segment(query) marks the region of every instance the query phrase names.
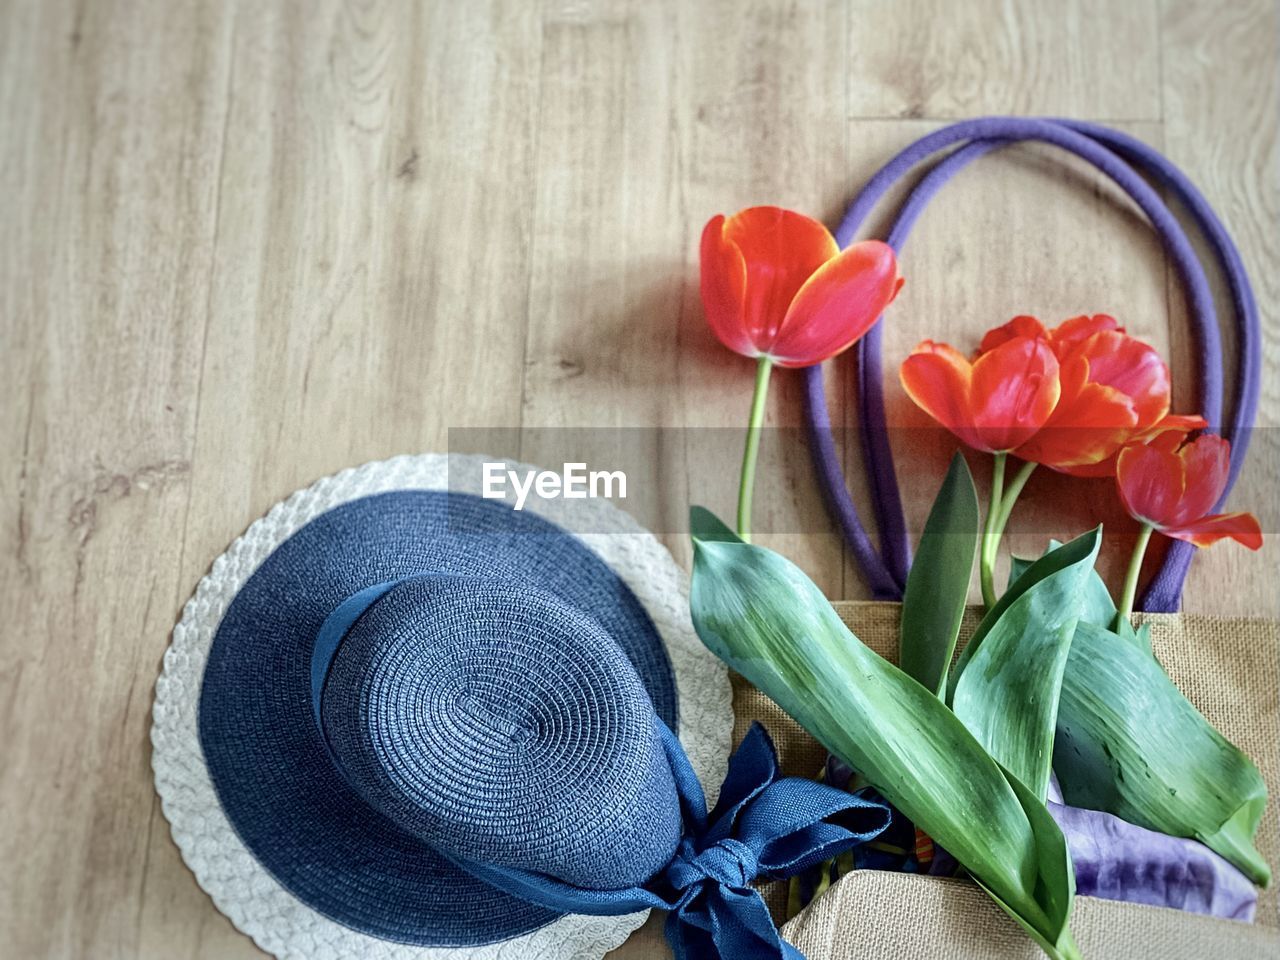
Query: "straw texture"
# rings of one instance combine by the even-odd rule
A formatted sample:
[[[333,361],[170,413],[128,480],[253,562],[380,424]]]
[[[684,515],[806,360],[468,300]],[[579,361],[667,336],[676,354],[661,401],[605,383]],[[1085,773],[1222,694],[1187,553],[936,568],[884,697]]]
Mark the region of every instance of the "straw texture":
[[[428,842],[389,819],[372,815],[365,798],[345,784],[330,760],[312,713],[311,653],[319,629],[330,613],[352,594],[379,583],[425,572],[444,572],[506,583],[511,594],[530,587],[549,589],[598,620],[635,666],[659,715],[672,727],[676,722],[674,683],[659,637],[640,604],[607,565],[573,537],[535,516],[469,495],[437,491],[395,491],[354,500],[318,516],[275,549],[239,591],[220,623],[205,669],[199,712],[201,746],[223,809],[250,850],[295,896],[333,919],[380,938],[425,945],[468,945],[508,939],[548,923],[555,915],[495,891],[454,866]],[[384,600],[390,610],[414,587],[404,586]],[[513,625],[497,634],[514,645],[518,629]],[[568,705],[547,701],[549,708],[570,717]],[[408,625],[412,631],[425,628],[421,615]],[[592,769],[586,757],[577,777]],[[546,789],[537,779],[527,789]]]
[[[978,887],[958,880],[859,870],[844,877],[783,929],[784,936],[810,960],[845,960],[862,957],[896,960],[1044,960],[1040,950]],[[1280,947],[1280,930],[1166,909],[1080,897],[1073,913],[1072,928],[1083,955],[1091,960],[1274,960]]]
[[[405,582],[374,604],[346,635],[331,667],[323,697],[324,728],[343,773],[362,798],[394,823],[450,856],[544,873],[579,886],[603,890],[641,884],[669,862],[683,833],[680,803],[643,683],[619,648],[596,620],[546,591],[509,582],[468,577],[434,576]]]

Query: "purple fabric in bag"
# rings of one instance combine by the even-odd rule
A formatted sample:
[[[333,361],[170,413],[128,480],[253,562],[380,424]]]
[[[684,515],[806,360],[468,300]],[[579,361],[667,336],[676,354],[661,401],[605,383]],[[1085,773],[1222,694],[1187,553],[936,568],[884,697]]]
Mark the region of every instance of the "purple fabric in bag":
[[[1142,828],[1104,812],[1066,806],[1051,801],[1046,805],[1066,837],[1074,866],[1078,895],[1174,908],[1230,919],[1253,921],[1258,893],[1252,883],[1235,867],[1198,841],[1170,836]]]
[[[1047,808],[1063,832],[1073,861],[1077,895],[1166,907],[1247,922],[1253,921],[1257,900],[1257,889],[1237,868],[1197,841],[1172,837],[1140,827],[1108,813],[1064,805],[1055,777],[1049,785]],[[933,859],[925,868],[907,858],[883,856],[877,863],[871,850],[864,851],[859,867],[909,872],[922,871],[935,876],[954,876],[961,866],[935,842]],[[846,790],[854,784],[853,770],[837,758],[829,756],[823,775],[823,781]],[[901,813],[893,811],[894,824],[885,836],[912,830]],[[815,876],[803,890],[806,901],[813,893]]]

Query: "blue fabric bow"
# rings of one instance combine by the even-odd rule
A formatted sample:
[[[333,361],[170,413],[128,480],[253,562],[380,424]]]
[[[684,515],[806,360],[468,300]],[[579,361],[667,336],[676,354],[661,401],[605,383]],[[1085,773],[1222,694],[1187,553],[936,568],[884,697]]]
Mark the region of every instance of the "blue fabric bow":
[[[784,879],[879,835],[890,824],[891,810],[884,804],[800,778],[779,778],[775,751],[766,731],[755,723],[731,758],[719,801],[708,817],[703,791],[676,736],[658,720],[684,813],[686,831],[670,864],[646,885],[617,890],[588,890],[539,873],[459,860],[459,865],[502,890],[560,912],[611,916],[653,907],[670,912],[664,930],[677,960],[803,960],[802,954],[782,939],[754,882],[760,878]]]

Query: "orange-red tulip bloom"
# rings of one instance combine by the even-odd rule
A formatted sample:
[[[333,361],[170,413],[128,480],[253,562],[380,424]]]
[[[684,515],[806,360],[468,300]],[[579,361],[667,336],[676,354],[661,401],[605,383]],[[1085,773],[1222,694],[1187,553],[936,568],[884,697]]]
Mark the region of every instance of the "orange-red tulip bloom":
[[[896,295],[902,283],[892,248],[878,241],[863,241],[840,251],[832,235],[821,223],[795,212],[776,207],[761,206],[746,209],[728,218],[718,214],[707,223],[701,239],[701,292],[707,321],[718,338],[733,351],[748,357],[766,357],[782,367],[804,367],[819,363],[849,347],[866,332]]]
[[[1151,444],[1128,446],[1118,455],[1116,477],[1122,502],[1130,515],[1169,536],[1203,548],[1225,538],[1233,539],[1255,551],[1262,546],[1262,535],[1258,521],[1251,513],[1209,514],[1227,486],[1231,445],[1226,439],[1213,435],[1204,435],[1178,448],[1181,437],[1166,433]]]
[[[1001,342],[972,362],[949,345],[926,340],[900,366],[900,379],[910,399],[969,446],[989,452],[1005,452],[1022,446],[1044,426],[1059,400],[1059,363],[1046,339],[1016,335]]]
[[[982,342],[980,354],[1014,337],[1040,337],[1048,341],[1060,364],[1061,397],[1043,429],[1013,453],[1022,459],[1046,465],[1055,470],[1081,476],[1108,476],[1114,473],[1116,456],[1122,447],[1172,429],[1189,430],[1206,426],[1202,418],[1170,415],[1170,377],[1167,365],[1152,346],[1128,335],[1112,316],[1102,314],[1074,317],[1048,330],[1035,317],[1021,316],[987,333]]]

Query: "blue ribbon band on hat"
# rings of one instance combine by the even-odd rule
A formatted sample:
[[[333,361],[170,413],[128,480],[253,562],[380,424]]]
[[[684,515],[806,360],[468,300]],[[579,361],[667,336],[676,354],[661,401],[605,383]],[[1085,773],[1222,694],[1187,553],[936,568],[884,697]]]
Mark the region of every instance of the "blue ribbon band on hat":
[[[379,599],[403,581],[398,580],[379,583],[358,592],[344,600],[326,619],[317,633],[312,653],[311,668],[311,699],[314,718],[323,736],[324,732],[321,710],[323,691],[332,662],[343,639],[360,616]]]
[[[417,580],[440,575],[435,573],[422,573],[372,585],[349,596],[327,617],[316,635],[311,658],[311,699],[314,718],[327,745],[321,711],[324,686],[334,659],[343,640],[360,617],[381,598],[399,585]]]
[[[654,908],[669,912],[665,932],[677,960],[709,958],[758,958],[803,960],[801,953],[782,939],[755,884],[758,879],[785,879],[881,834],[889,825],[892,811],[884,804],[812,781],[779,776],[776,754],[766,731],[755,723],[731,758],[717,807],[708,815],[703,790],[677,737],[655,713],[653,719],[679,798],[684,829],[671,860],[644,884],[616,889],[587,889],[547,874],[467,859],[446,850],[438,851],[469,873],[502,892],[558,912],[594,915],[619,915]],[[328,616],[316,636],[311,665],[312,712],[324,735],[322,704],[326,679],[343,640],[363,614],[399,585],[437,575],[425,573],[373,585],[349,596]],[[341,773],[343,767],[331,750],[331,757]]]

